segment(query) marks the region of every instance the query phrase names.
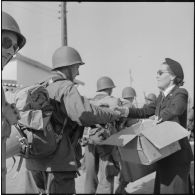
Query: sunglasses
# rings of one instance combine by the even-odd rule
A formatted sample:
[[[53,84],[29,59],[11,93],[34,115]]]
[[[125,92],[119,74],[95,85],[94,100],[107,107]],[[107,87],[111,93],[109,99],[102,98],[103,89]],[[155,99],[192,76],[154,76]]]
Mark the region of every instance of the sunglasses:
[[[167,73],[172,73],[169,71],[164,71],[160,70],[156,72],[158,73],[157,74],[161,76],[162,74]]]
[[[13,43],[11,39],[8,37],[4,37],[2,40],[2,46],[4,49],[8,49],[12,47],[13,46],[14,52],[16,52],[18,48],[18,44],[17,43],[13,45]]]

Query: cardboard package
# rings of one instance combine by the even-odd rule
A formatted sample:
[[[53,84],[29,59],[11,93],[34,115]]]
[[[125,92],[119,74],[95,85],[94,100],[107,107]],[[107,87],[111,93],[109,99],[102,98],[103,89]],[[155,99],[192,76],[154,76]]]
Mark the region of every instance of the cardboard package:
[[[114,145],[119,146],[119,151],[121,155],[122,160],[134,163],[146,165],[150,165],[159,160],[181,149],[180,145],[178,141],[179,140],[189,135],[189,132],[180,125],[178,123],[169,121],[163,122],[157,125],[155,124],[153,120],[148,119],[140,121],[136,124],[124,129],[117,133],[111,136],[100,144],[107,145]]]
[[[124,180],[129,182],[133,182],[145,176],[154,172],[155,170],[156,172],[156,163],[154,163],[151,165],[147,165],[137,164],[130,162],[126,161],[122,161],[121,164],[122,165],[121,170]]]

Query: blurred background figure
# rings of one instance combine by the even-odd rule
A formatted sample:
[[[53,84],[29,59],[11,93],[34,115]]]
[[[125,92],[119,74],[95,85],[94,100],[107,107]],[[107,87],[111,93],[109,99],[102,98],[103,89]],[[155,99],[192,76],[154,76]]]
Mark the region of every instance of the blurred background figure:
[[[145,104],[147,105],[151,103],[156,103],[156,99],[157,99],[156,95],[153,93],[148,94],[145,98]]]
[[[190,131],[190,135],[189,138],[190,144],[194,155],[194,106],[188,111],[187,118],[187,130]],[[194,194],[194,161],[191,162],[190,176],[189,183],[190,189],[190,193]]]
[[[128,100],[126,102],[130,103],[132,106],[134,104],[135,106],[136,100],[136,92],[134,88],[130,87],[125,87],[122,91],[122,97],[124,100]]]
[[[137,108],[136,96],[136,92],[134,88],[130,87],[125,87],[124,89],[123,87],[122,94],[122,100],[121,98],[122,106],[124,107],[133,108]],[[121,129],[126,127],[130,127],[133,123],[134,124],[139,121],[136,119],[129,119],[125,118],[121,124],[120,130]]]
[[[189,110],[187,118],[187,126],[188,132],[189,130],[191,134],[190,135],[190,140],[193,140],[194,142],[194,107],[193,107]]]
[[[85,146],[85,152],[85,157],[84,155],[85,161],[86,175],[84,187],[84,194],[92,194],[96,193],[105,194],[113,194],[114,186],[114,177],[118,175],[119,171],[119,165],[115,157],[117,153],[117,147],[113,146],[105,145],[98,145],[91,143]],[[115,85],[112,79],[106,76],[103,76],[97,80],[97,91],[98,93],[91,101],[92,104],[103,107],[111,108],[113,103],[118,103],[119,98],[115,98],[111,96],[113,89]],[[98,129],[92,126],[88,134],[92,134],[95,129],[99,130],[94,132],[94,136],[100,133],[100,131],[106,131],[105,125]],[[114,129],[114,125],[109,122],[110,127],[108,132],[109,136],[113,133]],[[99,179],[97,178],[99,174]]]

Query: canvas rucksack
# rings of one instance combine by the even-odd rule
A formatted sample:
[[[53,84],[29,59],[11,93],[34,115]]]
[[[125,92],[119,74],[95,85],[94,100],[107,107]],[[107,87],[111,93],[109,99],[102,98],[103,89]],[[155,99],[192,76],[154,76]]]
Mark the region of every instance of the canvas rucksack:
[[[54,130],[50,120],[52,113],[54,109],[50,101],[48,92],[46,88],[49,84],[53,83],[60,80],[65,80],[61,78],[52,78],[45,82],[36,84],[31,86],[16,90],[13,94],[8,93],[10,95],[6,97],[9,103],[14,103],[16,107],[19,111],[21,118],[18,123],[14,126],[12,126],[12,132],[10,137],[7,141],[7,148],[6,153],[8,158],[14,155],[19,155],[25,158],[43,158],[51,156],[55,152],[62,137],[63,130],[67,122],[67,116],[64,122],[61,132],[57,134]],[[19,147],[19,149],[13,148],[15,147]],[[12,152],[16,150],[16,154]]]

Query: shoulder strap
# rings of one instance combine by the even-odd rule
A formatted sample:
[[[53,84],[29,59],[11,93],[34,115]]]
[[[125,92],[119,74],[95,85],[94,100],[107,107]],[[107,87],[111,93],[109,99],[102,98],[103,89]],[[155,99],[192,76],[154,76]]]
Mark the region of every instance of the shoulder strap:
[[[47,80],[40,83],[39,84],[45,87],[45,88],[49,86],[49,85],[58,81],[65,80],[67,79],[57,76],[54,76],[52,77]]]
[[[67,79],[58,76],[54,76],[44,82],[40,84],[42,85],[46,88],[47,87],[51,84],[56,82],[59,81],[65,80]],[[62,136],[66,125],[68,121],[68,117],[65,117],[63,124],[63,125],[59,134],[57,135],[56,133],[56,138],[57,144],[62,138]],[[69,84],[67,87],[70,86]]]
[[[59,142],[62,138],[62,137],[64,130],[65,127],[67,123],[68,119],[67,116],[64,121],[63,126],[59,134],[55,134],[56,138],[56,142],[59,143]]]

